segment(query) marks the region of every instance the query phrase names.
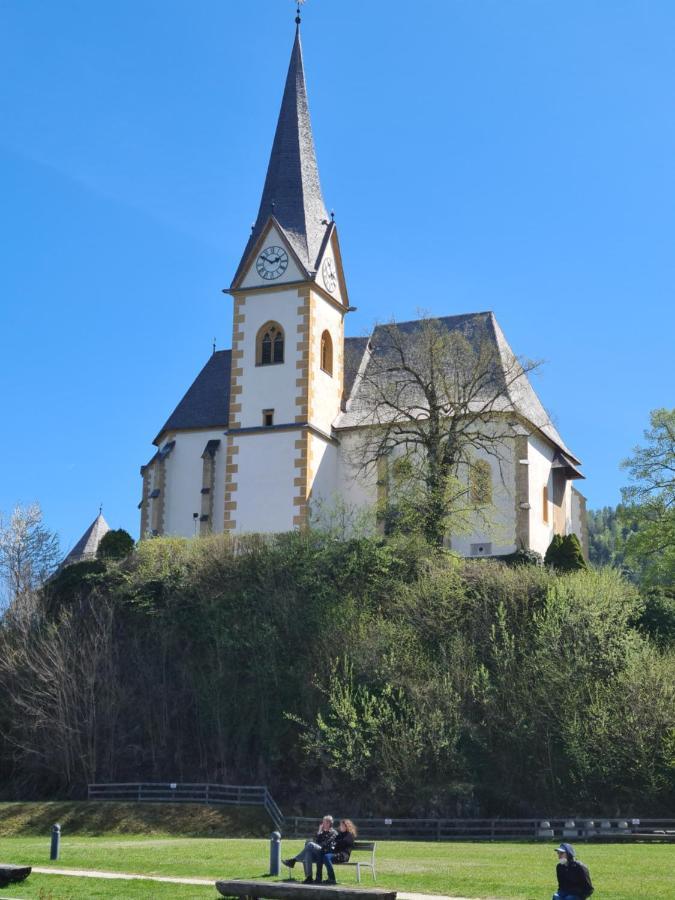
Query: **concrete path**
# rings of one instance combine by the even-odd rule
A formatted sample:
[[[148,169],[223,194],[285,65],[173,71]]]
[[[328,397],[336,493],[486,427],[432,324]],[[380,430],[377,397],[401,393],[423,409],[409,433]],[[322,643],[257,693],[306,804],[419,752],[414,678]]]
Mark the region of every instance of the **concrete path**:
[[[139,880],[168,883],[203,886],[214,886],[216,879],[192,878],[168,876],[152,876],[136,874],[76,869],[63,869],[47,867],[32,867],[33,873],[116,880]],[[469,898],[452,896],[401,892],[397,892],[397,900],[469,900]]]

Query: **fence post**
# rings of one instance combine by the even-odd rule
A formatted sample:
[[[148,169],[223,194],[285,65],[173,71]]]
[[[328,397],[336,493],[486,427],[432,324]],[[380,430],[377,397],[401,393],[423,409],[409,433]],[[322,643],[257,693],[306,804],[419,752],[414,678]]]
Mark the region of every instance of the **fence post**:
[[[60,852],[60,843],[61,827],[59,823],[57,823],[52,826],[51,837],[50,860],[58,860]]]
[[[277,830],[271,833],[270,846],[270,876],[278,876],[280,872],[281,856],[281,834]]]

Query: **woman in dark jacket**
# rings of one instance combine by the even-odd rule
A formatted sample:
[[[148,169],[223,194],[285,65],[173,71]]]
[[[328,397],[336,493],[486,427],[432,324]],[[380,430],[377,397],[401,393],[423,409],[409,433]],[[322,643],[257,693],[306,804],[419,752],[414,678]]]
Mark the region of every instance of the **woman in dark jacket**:
[[[350,856],[357,833],[356,825],[349,819],[342,819],[338,829],[338,834],[332,851],[323,852],[322,858],[317,864],[317,872],[316,883],[321,883],[323,864],[325,863],[328,877],[325,883],[330,884],[336,884],[335,874],[333,867],[333,863],[345,863],[349,861]]]

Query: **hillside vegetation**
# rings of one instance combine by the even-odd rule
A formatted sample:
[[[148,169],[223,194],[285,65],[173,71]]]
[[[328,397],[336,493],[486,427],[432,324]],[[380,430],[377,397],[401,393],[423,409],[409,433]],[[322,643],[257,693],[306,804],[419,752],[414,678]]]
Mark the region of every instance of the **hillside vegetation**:
[[[666,812],[675,800],[675,659],[672,646],[656,643],[636,628],[643,604],[635,588],[613,570],[598,570],[562,576],[536,566],[458,560],[411,538],[386,541],[364,538],[347,541],[312,532],[233,540],[223,536],[193,540],[162,538],[146,541],[124,562],[109,560],[69,567],[50,583],[33,607],[6,614],[0,628],[0,785],[6,797],[82,796],[88,782],[150,780],[269,784],[285,813],[348,809],[355,815],[600,814]]]
[[[49,836],[54,823],[60,823],[64,836],[81,835],[95,836],[108,834],[141,835],[172,835],[178,837],[267,837],[273,826],[264,810],[256,808],[217,807],[193,804],[62,801],[47,802],[0,803],[0,837],[5,838],[16,836]]]

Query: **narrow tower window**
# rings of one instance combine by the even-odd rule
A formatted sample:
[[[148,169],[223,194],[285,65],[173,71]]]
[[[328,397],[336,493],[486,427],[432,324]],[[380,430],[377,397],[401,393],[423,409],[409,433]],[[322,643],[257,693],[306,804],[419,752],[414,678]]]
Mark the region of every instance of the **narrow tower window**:
[[[548,524],[549,520],[549,501],[548,486],[544,485],[542,493],[543,515],[543,522]]]
[[[263,365],[279,364],[284,362],[284,332],[280,325],[274,322],[268,322],[259,330],[256,342],[256,365]]]
[[[277,332],[274,338],[273,345],[273,363],[283,363],[284,359],[284,338],[282,332]]]
[[[323,371],[332,376],[333,372],[333,349],[332,340],[329,332],[326,329],[322,334],[321,338],[320,357],[320,364]]]
[[[263,426],[268,427],[272,427],[274,423],[274,409],[266,409],[262,411],[263,421]]]
[[[272,360],[272,343],[271,338],[269,333],[265,333],[262,340],[262,355],[261,364],[263,365],[270,364]]]

